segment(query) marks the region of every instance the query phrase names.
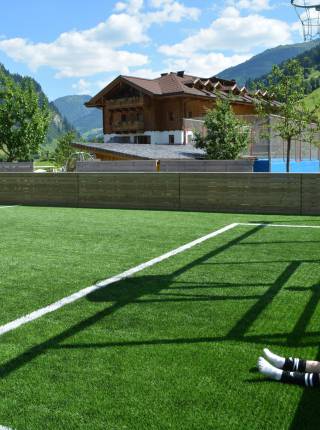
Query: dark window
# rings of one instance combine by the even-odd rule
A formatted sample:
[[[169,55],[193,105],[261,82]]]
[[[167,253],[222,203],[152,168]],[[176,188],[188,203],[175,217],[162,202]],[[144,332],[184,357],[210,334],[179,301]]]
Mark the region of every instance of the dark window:
[[[168,117],[169,115],[169,120],[172,121],[174,120],[174,113],[173,112],[169,112]]]
[[[175,143],[174,135],[169,135],[169,144],[172,145]]]
[[[151,137],[149,136],[141,135],[139,136],[135,136],[134,139],[134,143],[137,144],[150,144],[151,142]]]
[[[127,115],[125,114],[121,114],[121,120],[122,122],[126,122],[127,120]]]
[[[188,113],[188,118],[192,118],[192,116],[193,116],[191,111],[189,112]]]

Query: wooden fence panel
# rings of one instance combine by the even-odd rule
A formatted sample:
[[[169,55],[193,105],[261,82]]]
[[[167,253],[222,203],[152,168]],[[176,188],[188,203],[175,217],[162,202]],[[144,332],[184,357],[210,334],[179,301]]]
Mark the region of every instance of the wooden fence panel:
[[[70,174],[0,173],[0,204],[16,204],[57,206],[110,208],[186,210],[220,212],[251,213],[316,214],[320,216],[320,175],[282,174],[210,173],[89,173]]]
[[[161,172],[222,172],[220,173],[229,172],[246,172],[248,173],[253,172],[254,160],[161,160]]]
[[[15,172],[16,173],[32,173],[33,171],[33,162],[20,162],[16,163],[12,162],[0,162],[0,172],[3,173]]]
[[[231,173],[227,174],[190,174],[186,173],[180,175],[180,206],[182,210],[193,210],[225,212],[299,214],[301,209],[301,188],[300,175],[262,174],[235,174]]]
[[[302,199],[301,208],[302,214],[320,215],[320,174],[305,174],[301,175],[302,187]]]
[[[157,209],[179,209],[179,176],[174,174],[163,174],[151,173],[141,174],[137,173],[103,174],[93,173],[91,174],[78,174],[79,180],[79,205],[83,207],[122,208]]]
[[[78,206],[77,176],[72,174],[38,174],[8,173],[6,174],[0,174],[0,200],[1,204],[20,204],[33,205],[56,206]]]
[[[124,160],[122,161],[97,161],[77,162],[76,171],[80,173],[89,172],[156,172],[156,160]]]

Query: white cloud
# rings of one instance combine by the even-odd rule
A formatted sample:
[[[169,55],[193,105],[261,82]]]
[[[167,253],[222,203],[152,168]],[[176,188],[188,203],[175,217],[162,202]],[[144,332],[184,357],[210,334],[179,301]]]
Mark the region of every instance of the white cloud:
[[[179,1],[171,0],[153,0],[153,9],[143,12],[144,0],[122,0],[115,5],[115,13],[109,16],[107,20],[88,30],[78,31],[74,30],[63,33],[51,43],[35,43],[25,39],[19,38],[0,40],[0,50],[16,61],[25,63],[34,71],[43,66],[47,66],[57,70],[56,77],[85,77],[104,72],[115,72],[127,74],[130,68],[145,66],[149,61],[146,55],[122,49],[125,46],[145,43],[149,41],[147,31],[154,23],[173,22],[179,22],[183,19],[196,19],[199,15],[199,10],[195,8],[189,8]]]
[[[84,79],[80,79],[77,83],[73,84],[72,87],[76,94],[80,94],[81,95],[86,94],[90,94],[90,93],[92,89],[92,83]]]
[[[179,1],[171,0],[152,0],[151,4],[155,9],[160,9],[153,12],[149,12],[145,14],[144,18],[144,22],[148,25],[156,23],[160,24],[164,22],[179,22],[183,19],[197,20],[201,13],[200,9],[193,7],[188,7]]]
[[[206,78],[213,76],[226,69],[232,67],[245,61],[251,58],[252,54],[226,56],[221,53],[212,53],[210,54],[195,54],[187,58],[180,58],[168,60],[168,69],[176,71],[179,70],[185,70],[189,74]]]
[[[257,12],[259,11],[271,9],[270,0],[238,0],[240,1],[234,0],[228,0],[227,3],[229,5],[235,7],[240,10],[245,9],[251,11]]]
[[[125,1],[121,1],[115,4],[115,10],[119,12],[119,11],[122,12],[126,11],[126,13],[131,14],[137,14],[142,8],[144,4],[144,0],[129,0]]]
[[[282,44],[291,42],[291,34],[292,30],[288,23],[275,19],[270,19],[260,15],[252,14],[245,16],[241,16],[239,11],[233,7],[228,7],[220,17],[213,21],[210,27],[201,29],[194,35],[187,38],[180,43],[173,45],[164,45],[159,48],[159,52],[168,56],[174,56],[185,57],[197,52],[212,52],[231,51],[237,53],[245,53],[250,52],[255,48],[267,48]]]
[[[150,68],[140,68],[142,69],[130,70],[130,76],[141,77],[148,79],[154,79],[160,76],[163,71],[155,71]]]
[[[106,72],[119,71],[123,73],[127,73],[130,66],[142,66],[148,63],[148,57],[144,55],[110,48],[106,42],[95,40],[89,40],[83,37],[78,33],[70,33],[60,37],[56,41],[50,44],[38,43],[37,45],[20,38],[0,41],[0,50],[4,51],[8,56],[17,61],[27,63],[30,68],[35,71],[42,66],[48,66],[58,70],[56,76],[60,78],[65,77],[81,77],[93,75],[102,72]]]

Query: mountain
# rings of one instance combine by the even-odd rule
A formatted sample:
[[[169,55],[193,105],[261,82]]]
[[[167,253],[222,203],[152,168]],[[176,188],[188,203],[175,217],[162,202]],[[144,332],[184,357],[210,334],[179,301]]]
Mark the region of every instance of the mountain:
[[[87,95],[72,95],[59,98],[53,102],[55,106],[74,128],[85,138],[93,138],[102,134],[102,114],[99,109],[91,108],[90,109],[85,107],[84,103],[91,99],[91,96]]]
[[[301,65],[304,70],[305,88],[305,93],[309,95],[308,100],[317,99],[318,91],[317,91],[320,87],[320,44],[318,40],[318,43],[311,49],[293,58]],[[268,74],[265,74],[254,80],[247,81],[247,86],[259,87],[259,83],[261,84],[267,85],[268,81]],[[286,67],[285,66],[289,60],[288,60],[279,65],[280,68]],[[314,94],[312,97],[311,93]]]
[[[288,60],[304,53],[319,45],[319,40],[309,42],[287,45],[281,45],[275,48],[269,49],[253,57],[249,60],[237,66],[229,68],[218,74],[219,77],[225,79],[235,79],[240,86],[244,85],[249,80],[253,80],[269,73],[272,69],[272,65],[278,65]]]
[[[68,131],[73,130],[72,125],[66,120],[52,103],[49,104],[49,109],[51,113],[51,121],[49,127],[45,144],[43,146],[47,149],[53,148],[55,145],[55,141],[58,137],[62,135]],[[0,68],[4,73],[6,75],[12,78],[15,82],[20,83],[26,80],[32,81],[39,96],[40,100],[44,101],[45,99],[47,102],[47,97],[43,91],[40,85],[37,81],[32,78],[23,76],[16,74],[10,73],[0,62]]]

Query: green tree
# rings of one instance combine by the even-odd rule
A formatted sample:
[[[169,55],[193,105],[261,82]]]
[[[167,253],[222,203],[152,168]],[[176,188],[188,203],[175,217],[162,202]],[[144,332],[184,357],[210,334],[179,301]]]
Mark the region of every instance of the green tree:
[[[28,161],[32,159],[34,154],[38,152],[40,146],[45,140],[50,118],[47,100],[40,99],[38,94],[31,79],[25,79],[19,83],[7,76],[0,69],[0,148],[6,156],[7,161]]]
[[[294,60],[290,60],[281,68],[275,65],[267,79],[265,88],[272,96],[267,100],[264,98],[257,99],[257,108],[261,116],[269,119],[271,114],[277,114],[277,118],[268,127],[267,131],[270,137],[273,133],[280,137],[287,143],[286,166],[286,171],[290,172],[290,163],[292,140],[299,138],[311,144],[315,142],[315,138],[319,129],[319,120],[317,114],[318,106],[313,109],[308,108],[304,100],[305,96],[305,88],[304,71],[298,61]]]
[[[207,132],[204,137],[198,132],[195,133],[195,144],[197,148],[205,149],[208,159],[225,160],[232,160],[237,159],[242,152],[249,146],[249,129],[248,125],[236,117],[228,100],[217,100],[216,108],[208,111],[205,118],[205,125]]]
[[[76,150],[72,147],[72,143],[75,141],[76,137],[76,133],[73,131],[69,131],[62,136],[58,139],[57,140],[57,146],[54,153],[53,157],[56,163],[57,164],[61,166],[65,165],[70,158],[71,158],[75,151]]]

